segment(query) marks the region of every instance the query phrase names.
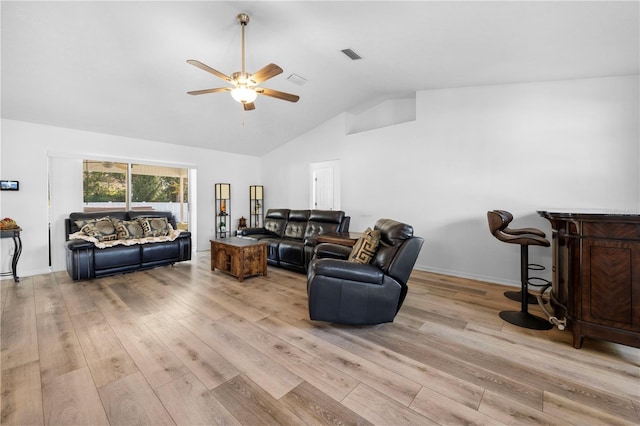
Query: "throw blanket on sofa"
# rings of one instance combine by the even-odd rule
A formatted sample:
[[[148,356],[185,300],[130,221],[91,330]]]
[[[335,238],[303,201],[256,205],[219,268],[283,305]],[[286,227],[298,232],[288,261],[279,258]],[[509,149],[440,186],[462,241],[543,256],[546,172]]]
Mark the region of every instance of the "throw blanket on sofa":
[[[97,238],[87,235],[81,231],[69,235],[69,240],[78,239],[94,243],[95,247],[102,249],[119,245],[132,246],[130,245],[153,243],[158,242],[173,241],[178,238],[178,237],[182,231],[172,229],[169,234],[165,236],[122,239],[107,241],[99,241]]]

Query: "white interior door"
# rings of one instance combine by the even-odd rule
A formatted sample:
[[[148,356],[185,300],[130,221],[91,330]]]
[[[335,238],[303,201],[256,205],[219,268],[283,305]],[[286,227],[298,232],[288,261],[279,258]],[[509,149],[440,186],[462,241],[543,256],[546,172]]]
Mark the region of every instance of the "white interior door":
[[[330,162],[311,163],[311,208],[323,210],[340,210],[339,177],[339,163],[336,161],[328,161]]]

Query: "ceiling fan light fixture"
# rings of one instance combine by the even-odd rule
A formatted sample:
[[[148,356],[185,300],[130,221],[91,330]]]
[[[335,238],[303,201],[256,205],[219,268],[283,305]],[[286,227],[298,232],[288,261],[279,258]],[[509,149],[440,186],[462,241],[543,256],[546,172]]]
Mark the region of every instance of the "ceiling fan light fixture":
[[[243,104],[247,103],[251,103],[255,101],[257,97],[257,94],[255,90],[246,86],[238,86],[231,90],[231,94],[234,100]]]
[[[249,21],[249,16],[243,13],[237,14],[237,21],[240,23],[242,31],[242,67],[240,72],[236,72],[228,76],[196,60],[191,59],[186,62],[197,67],[233,85],[233,87],[224,87],[186,92],[190,95],[199,95],[208,93],[225,92],[231,92],[233,99],[242,104],[244,111],[255,110],[254,102],[259,94],[261,95],[291,102],[298,102],[299,96],[271,89],[256,86],[273,77],[282,73],[284,70],[275,64],[271,63],[252,74],[245,72],[245,28]]]

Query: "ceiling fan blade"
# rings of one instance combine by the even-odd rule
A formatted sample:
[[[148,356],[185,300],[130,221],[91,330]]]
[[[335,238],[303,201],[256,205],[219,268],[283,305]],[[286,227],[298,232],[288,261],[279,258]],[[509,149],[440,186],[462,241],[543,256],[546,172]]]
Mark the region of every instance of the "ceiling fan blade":
[[[252,101],[251,103],[243,103],[243,107],[245,111],[255,110],[255,105]]]
[[[227,87],[223,88],[216,88],[200,90],[186,92],[190,95],[198,95],[212,93],[230,91],[233,89],[230,87]]]
[[[256,85],[271,78],[283,72],[282,68],[275,64],[271,63],[252,74],[251,80],[255,81]]]
[[[188,63],[199,68],[212,74],[226,81],[231,82],[232,80],[230,77],[212,68],[207,65],[200,62],[199,61],[190,59],[191,60],[187,60],[187,64]]]
[[[259,94],[291,102],[297,102],[300,97],[296,95],[283,92],[271,89],[265,88],[255,88],[256,92]]]

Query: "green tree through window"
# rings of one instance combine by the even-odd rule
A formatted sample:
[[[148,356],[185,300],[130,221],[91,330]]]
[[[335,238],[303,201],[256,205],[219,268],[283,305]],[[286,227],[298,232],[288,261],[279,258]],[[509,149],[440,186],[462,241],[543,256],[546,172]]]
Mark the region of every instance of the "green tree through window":
[[[131,202],[140,203],[188,203],[188,169],[149,165],[106,162],[100,161],[84,160],[83,167],[83,199],[85,203],[117,202],[126,204],[128,209]],[[127,199],[129,169],[131,172],[131,194],[128,201]]]

